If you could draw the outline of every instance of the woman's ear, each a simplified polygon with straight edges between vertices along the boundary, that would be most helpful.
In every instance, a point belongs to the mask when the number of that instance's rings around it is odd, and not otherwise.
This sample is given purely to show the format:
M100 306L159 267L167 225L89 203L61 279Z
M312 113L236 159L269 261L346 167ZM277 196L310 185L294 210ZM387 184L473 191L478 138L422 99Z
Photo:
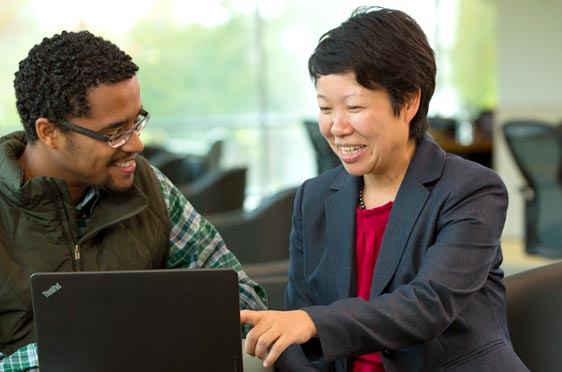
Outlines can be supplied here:
M35 123L36 130L38 138L42 142L49 148L56 149L59 145L61 138L60 130L56 125L45 118L38 118Z
M418 88L417 92L410 94L406 99L402 112L405 116L406 122L410 123L417 113L418 111L421 99L421 88Z

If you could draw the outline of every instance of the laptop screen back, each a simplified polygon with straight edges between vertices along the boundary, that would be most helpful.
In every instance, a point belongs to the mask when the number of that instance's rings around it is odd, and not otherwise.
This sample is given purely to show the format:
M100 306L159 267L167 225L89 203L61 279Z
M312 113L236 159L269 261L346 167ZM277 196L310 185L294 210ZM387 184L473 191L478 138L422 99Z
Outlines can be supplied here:
M236 271L229 269L180 269L174 270L50 273L36 273L31 276L32 297L40 367L41 372L93 371L242 371L241 337L240 330L238 281Z

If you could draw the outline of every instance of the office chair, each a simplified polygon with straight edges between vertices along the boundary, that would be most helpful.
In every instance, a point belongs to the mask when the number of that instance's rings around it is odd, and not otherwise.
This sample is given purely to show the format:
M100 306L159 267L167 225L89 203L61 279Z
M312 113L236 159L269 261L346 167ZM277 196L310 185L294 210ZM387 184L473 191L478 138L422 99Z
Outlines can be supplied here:
M144 157L150 162L151 160L156 158L162 154L170 152L162 146L161 145L151 144L146 144L145 143L143 151L139 154Z
M505 277L503 281L506 288L506 303L508 326L513 346L515 351L530 370L534 372L557 372L562 370L562 261Z
M266 292L268 301L268 309L273 310L284 310L285 293L288 282L289 259L282 259L269 262L264 262L249 264L243 264L243 268L247 275L263 287Z
M192 154L188 154L186 155L178 155L169 158L162 162L157 168L169 178L175 186L193 182L207 172L208 168L206 157Z
M262 277L253 277L254 280L263 287L266 292L267 296L268 304L267 306L268 310L278 310L280 311L285 309L284 305L285 301L285 293L288 282L288 275L281 275L277 276L269 275Z
M180 192L185 195L188 200L199 213L205 216L211 214L232 211L241 211L244 205L245 195L247 167L235 167L227 169L221 169L210 171L206 173L194 181L186 184L177 185Z
M269 262L289 258L289 239L294 198L296 194L296 188L290 188L278 192L262 202L258 207L253 210L208 215L206 217L216 228L221 235L227 246L237 257L243 266L248 263Z
M181 185L195 181L207 173L219 169L220 161L222 156L223 140L218 140L213 142L206 153L201 155L197 154L179 154L162 148L158 149L146 146L142 154L147 154L149 162L163 173L176 185Z
M311 120L304 120L303 122L314 150L317 168L317 174L321 174L328 170L341 164L339 157L335 154L326 140L322 135L319 129L317 121Z
M562 132L547 123L530 120L517 120L508 122L503 127L503 132L509 149L526 182L523 192L525 199L525 248L527 253L540 255L551 258L562 258L562 182L561 178L562 166Z

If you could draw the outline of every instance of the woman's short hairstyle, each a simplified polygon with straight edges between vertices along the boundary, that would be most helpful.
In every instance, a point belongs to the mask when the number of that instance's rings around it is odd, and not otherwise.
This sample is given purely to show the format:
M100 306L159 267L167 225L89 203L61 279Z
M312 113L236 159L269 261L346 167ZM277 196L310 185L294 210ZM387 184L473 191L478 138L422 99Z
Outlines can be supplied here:
M423 31L414 19L401 11L377 7L360 7L354 11L350 18L337 27L329 31L322 36L308 63L309 73L315 85L318 78L324 75L354 72L357 82L363 87L374 90L384 90L389 96L394 114L398 115L409 97L421 90L420 106L417 113L410 123L410 137L418 141L422 138L428 126L427 119L428 107L435 88L436 67L434 54Z
M27 57L19 63L19 69L15 74L14 84L16 96L16 105L29 142L34 142L37 138L35 123L38 118L43 117L55 122L72 117L87 117L90 112L87 96L89 89L105 84L111 84L130 79L136 74L138 67L127 54L112 43L87 31L73 32L64 32L45 39L30 50Z

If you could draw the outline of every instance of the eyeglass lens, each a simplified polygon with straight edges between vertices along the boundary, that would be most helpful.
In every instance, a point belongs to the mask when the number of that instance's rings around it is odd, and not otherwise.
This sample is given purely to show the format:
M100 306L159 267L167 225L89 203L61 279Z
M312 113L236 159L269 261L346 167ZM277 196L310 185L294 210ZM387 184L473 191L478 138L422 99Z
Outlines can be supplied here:
M131 129L123 131L112 136L108 142L110 146L114 148L119 147L125 144L129 139L134 130L139 136L143 130L146 126L148 117L149 116L139 115L134 125Z

